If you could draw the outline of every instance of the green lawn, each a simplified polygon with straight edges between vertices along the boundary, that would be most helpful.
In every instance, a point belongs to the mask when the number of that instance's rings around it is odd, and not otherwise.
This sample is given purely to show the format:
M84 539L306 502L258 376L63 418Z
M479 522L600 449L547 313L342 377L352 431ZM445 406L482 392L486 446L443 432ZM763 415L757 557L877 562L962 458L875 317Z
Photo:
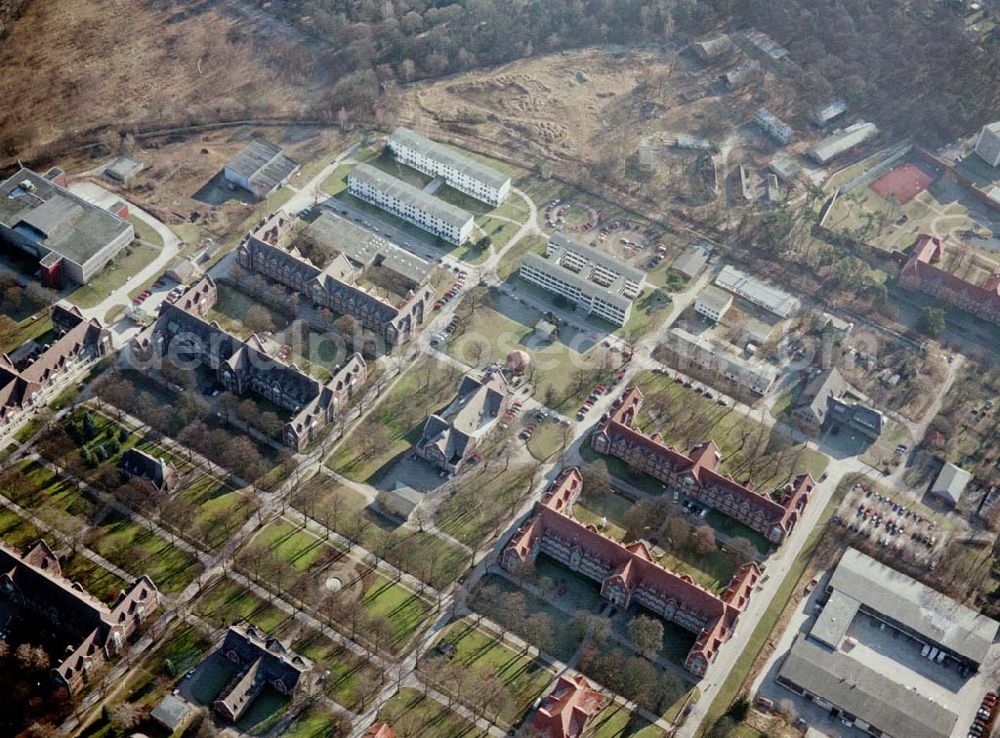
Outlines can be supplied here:
M332 728L339 720L327 706L315 704L308 708L296 718L282 735L286 738L325 738L332 734Z
M455 494L449 498L438 508L434 520L439 529L469 546L477 546L495 529L504 527L506 521L530 492L532 487L533 467L512 464L506 472L502 466L494 466L488 471L482 463L466 473ZM484 458L489 458L489 451L481 447Z
M155 652L153 668L158 672L164 670L165 665L168 660L172 663L176 674L181 675L198 664L213 645L211 639L202 634L199 629L185 622L181 622L178 626L170 632L169 636L161 639L162 646Z
M621 705L613 702L594 718L588 727L592 731L591 738L665 738L666 734L661 729L642 718L637 714L631 713Z
M323 684L325 693L344 707L353 708L371 696L377 689L381 681L378 669L365 661L347 649L314 631L309 630L291 644L293 650L312 660L328 672Z
M269 524L255 539L272 549L277 556L291 565L292 569L299 574L306 572L316 563L325 552L329 554L335 553L335 549L308 531L285 519Z
M47 523L65 534L77 533L85 528L96 509L96 505L80 490L76 483L61 477L38 462L26 461L21 464L21 470L33 487L31 496L22 496L19 501L21 505L32 510Z
M559 423L550 421L539 421L537 426L527 444L527 448L534 458L540 461L545 462L558 453L564 446L566 438L563 427Z
M216 550L224 545L232 535L237 530L251 517L259 506L256 498L245 492L236 490L226 483L213 476L201 474L185 484L178 496L194 504L198 509L196 522L199 540L211 549Z
M339 194L347 189L347 175L353 168L354 164L341 164L325 179L321 186L322 191L332 197Z
M453 365L428 357L420 357L392 386L369 416L361 429L379 427L386 432L388 443L379 447L370 447L357 442L358 432L352 434L338 445L326 462L329 467L357 481L367 481L381 468L394 458L411 447L418 437L427 415L444 407L455 395L461 374Z
M296 508L403 570L437 588L441 588L455 580L468 563L470 556L450 542L428 532L401 526L399 522L388 518L367 504L363 496L323 474L316 474L297 489L293 501Z
M380 709L377 719L394 726L404 735L418 735L422 738L488 738L489 734L432 699L423 696L418 690L407 687L402 689Z
M241 619L245 619L267 632L282 637L285 629L292 627L289 616L284 612L230 579L226 578L215 584L198 598L195 609L206 621L217 627L226 627Z
M51 332L54 339L54 329L49 312L49 307L37 313L24 319L17 324L17 329L5 338L0 346L3 352L12 352L29 341L38 340Z
M21 518L15 513L5 508L0 508L0 537L10 546L23 553L29 547L35 544L44 537L43 533L29 521Z
M257 301L240 291L226 284L217 284L218 300L209 312L207 320L216 320L223 328L243 337L250 335L251 331L243 326L242 321L249 309L254 306L258 306L268 313L277 330L281 330L289 323L289 319L276 311Z
M379 573L374 582L366 591L362 601L365 610L371 617L385 617L393 627L394 645L398 647L407 641L426 621L431 613L431 607L425 600L401 586L392 582Z
M103 601L110 606L115 604L119 594L128 587L128 583L79 553L73 553L70 557L61 563L62 574L68 579L79 584L90 594Z
M110 561L136 576L146 574L151 577L159 589L167 593L178 592L192 582L203 570L201 563L179 548L174 547L164 539L116 513L106 516L98 526L91 530L87 538L88 545Z
M134 228L135 234L135 238L155 247L160 248L164 245L163 240L158 231L142 217L132 213L128 217Z
M79 287L69 295L66 299L82 308L92 308L108 297L111 292L121 287L155 259L160 254L160 247L133 243L86 284Z
M544 254L546 250L546 239L532 235L522 239L505 254L497 266L497 274L500 280L510 281L511 276L516 274L524 257L529 253Z
M636 377L634 384L640 388L646 399L636 424L646 433L660 432L666 442L685 453L700 442L712 439L723 457L718 471L739 478L745 477L750 469L756 489L770 491L799 473L808 472L818 479L829 462L825 455L810 450L802 444L794 444L778 430L766 428L759 422L730 407L723 406L672 380L667 376L644 372ZM660 411L654 409L659 401Z
M457 653L450 661L476 673L488 667L499 678L511 698L508 709L498 717L501 725L513 724L550 685L555 677L555 672L536 659L521 654L499 641L492 635L474 626L471 621L461 620L451 625L439 639L456 645Z

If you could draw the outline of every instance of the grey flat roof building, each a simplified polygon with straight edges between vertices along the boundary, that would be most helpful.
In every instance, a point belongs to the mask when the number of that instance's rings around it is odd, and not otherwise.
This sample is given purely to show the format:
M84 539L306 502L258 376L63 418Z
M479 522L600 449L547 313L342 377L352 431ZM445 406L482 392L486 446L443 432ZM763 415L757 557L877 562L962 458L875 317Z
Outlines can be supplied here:
M972 477L971 473L947 461L939 473L931 487L931 493L941 498L952 505L957 504Z
M359 164L351 170L349 177L354 179L402 202L410 204L415 208L459 230L474 217L468 212L384 172L377 168L366 164Z
M558 230L549 237L549 245L567 251L572 252L579 255L588 261L616 273L625 279L639 283L644 283L647 274L642 270L616 259L597 249L580 243L566 236Z
M779 683L800 693L805 692L838 708L849 717L875 729L887 738L949 738L958 719L955 713L902 685L887 679L885 675L838 651L831 651L799 634L785 658L776 677Z
M982 663L995 639L1000 625L997 621L982 615L945 595L879 562L856 549L848 548L834 572L828 587L831 593L839 593L857 602L858 607L889 621L896 627L901 626L917 637L973 664ZM820 627L823 640L828 642L836 636L834 629L826 625Z
M683 252L679 255L671 265L671 269L690 279L696 276L704 267L707 262L711 252L710 246L703 242L695 242L686 247Z
M715 284L783 318L787 318L799 310L801 306L799 300L791 296L783 291L730 266L725 266L716 277Z
M128 221L76 195L52 181L30 170L23 168L0 184L0 239L11 243L41 259L54 253L76 266L69 274L75 281L83 283L132 240L134 229Z
M878 130L874 123L860 121L845 129L837 132L823 139L814 145L809 151L809 156L819 164L825 164L849 151L877 134Z
M390 144L397 143L405 146L420 154L446 165L466 176L498 189L510 180L509 176L494 168L473 159L450 147L427 138L409 129L400 127L396 129L390 138Z
M428 278L434 268L433 264L349 221L324 211L304 232L305 236L336 250L358 264L366 266L376 263L401 275L418 284L423 284Z

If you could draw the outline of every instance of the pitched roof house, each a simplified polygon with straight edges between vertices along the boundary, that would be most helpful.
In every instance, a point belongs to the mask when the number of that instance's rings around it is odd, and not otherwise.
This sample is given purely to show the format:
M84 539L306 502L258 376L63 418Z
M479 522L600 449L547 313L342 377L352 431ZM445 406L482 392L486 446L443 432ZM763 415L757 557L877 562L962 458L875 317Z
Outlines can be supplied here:
M623 544L605 536L592 525L586 525L571 517L572 508L583 487L582 477L577 467L564 471L534 508L534 514L517 532L503 551L500 563L510 571L544 553L575 571L600 583L601 596L626 609L634 602L697 635L697 640L687 656L684 667L701 677L723 643L727 640L761 573L755 562L740 567L722 595L718 596L696 584L689 576L676 574L654 561L648 546L642 541Z
M155 457L136 448L131 448L125 451L119 464L121 471L130 477L140 477L150 482L157 491L165 492L173 488L177 475L176 470L162 458Z
M532 726L543 738L578 738L583 735L588 722L601 708L603 697L599 691L593 689L588 681L581 675L568 675L563 674L558 679L552 691L541 704L532 721Z
M463 377L456 396L441 413L430 415L425 423L421 436L414 448L418 456L435 464L442 469L455 473L475 451L479 441L493 426L506 409L510 397L506 378L499 372L487 372L480 380L468 375Z
M685 454L665 444L658 434L647 436L633 426L643 400L641 391L634 387L626 390L590 440L595 451L622 459L632 466L650 475L759 532L776 545L792 530L809 499L814 483L808 474L800 475L782 490L780 501L755 490L747 483L738 482L716 470L723 459L713 441L701 443Z
M363 738L396 738L396 732L385 722L372 725L364 734Z
M63 576L58 558L44 541L39 541L23 556L0 541L0 595L48 621L51 625L70 637L72 645L62 660L53 668L53 677L72 693L82 687L93 669L125 648L127 639L139 625L158 605L159 593L149 576L141 576L126 590L122 592L112 607L86 592L80 585Z
M241 668L240 672L221 694L214 704L215 710L232 722L237 721L265 686L270 685L282 694L290 695L306 680L312 677L314 670L313 662L292 651L277 638L269 636L248 622L231 625L220 649L223 656Z
M922 233L913 244L910 257L901 269L899 280L905 287L925 292L953 306L967 311L993 323L1000 323L1000 273L992 273L982 285L973 284L935 265L943 259L944 247L941 239Z

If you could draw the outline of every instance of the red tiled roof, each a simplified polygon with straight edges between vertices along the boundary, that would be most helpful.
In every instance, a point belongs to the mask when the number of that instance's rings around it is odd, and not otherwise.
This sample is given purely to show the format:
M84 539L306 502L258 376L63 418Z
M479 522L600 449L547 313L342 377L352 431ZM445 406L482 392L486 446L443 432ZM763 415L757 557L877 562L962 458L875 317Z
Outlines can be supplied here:
M716 470L721 458L718 448L711 440L694 447L688 455L679 452L653 437L647 436L634 427L635 417L642 404L643 396L639 388L631 387L623 394L601 431L613 442L617 439L623 438L660 458L662 464L671 468L678 473L688 474L701 485L720 487L730 492L762 514L765 520L787 527L788 522L796 512L796 507L803 494L812 489L812 478L804 477L796 478L795 489L797 493L790 498L787 494L784 503L779 503L743 484L724 475Z
M364 735L363 738L396 738L396 732L386 723L376 723L369 728Z
M532 727L545 738L577 738L582 735L588 721L600 708L603 699L601 693L593 689L587 680L581 675L569 676L561 675L552 691L539 708L532 722Z
M923 285L930 283L955 295L963 295L972 302L982 304L985 311L1000 315L1000 274L995 273L991 275L983 286L978 286L964 280L956 275L933 265L943 257L944 249L941 239L922 233L914 242L910 258L902 268L900 274L900 279L905 282L909 281Z

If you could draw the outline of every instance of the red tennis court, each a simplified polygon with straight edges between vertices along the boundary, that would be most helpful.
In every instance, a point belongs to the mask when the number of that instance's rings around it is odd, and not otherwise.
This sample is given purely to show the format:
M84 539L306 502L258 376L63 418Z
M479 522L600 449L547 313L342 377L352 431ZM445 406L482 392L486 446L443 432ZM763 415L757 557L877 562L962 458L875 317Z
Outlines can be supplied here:
M916 163L906 162L883 175L870 184L870 188L880 196L887 199L891 195L895 195L900 204L906 204L924 190L937 178L936 174L930 173Z

